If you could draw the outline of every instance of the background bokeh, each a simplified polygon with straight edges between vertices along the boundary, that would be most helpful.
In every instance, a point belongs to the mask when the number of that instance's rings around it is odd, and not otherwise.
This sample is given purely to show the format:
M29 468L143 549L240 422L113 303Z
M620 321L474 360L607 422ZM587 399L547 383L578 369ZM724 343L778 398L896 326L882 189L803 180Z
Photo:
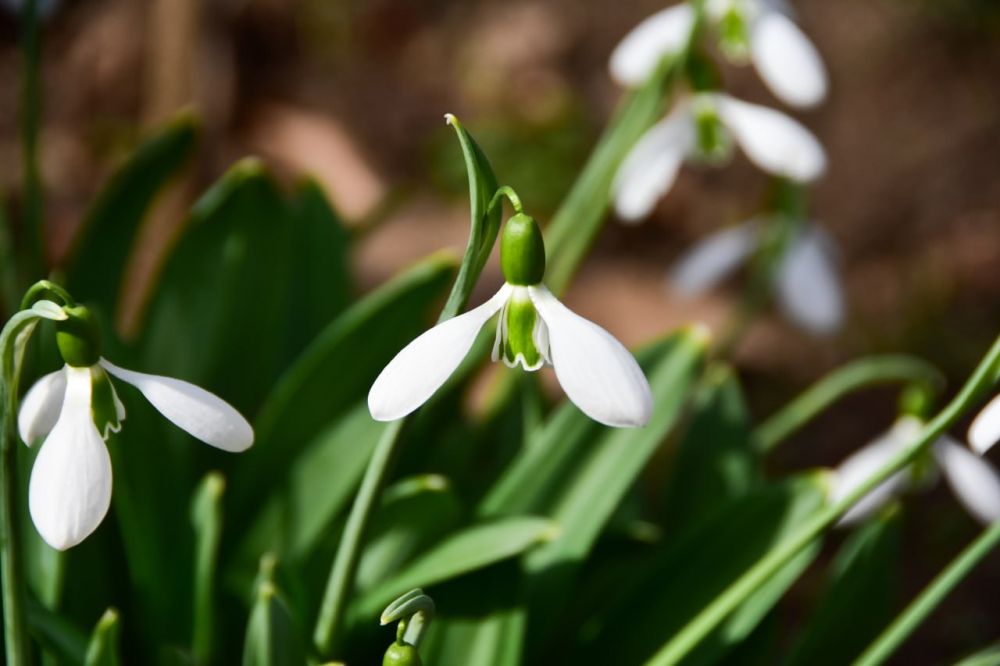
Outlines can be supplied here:
M204 121L204 140L197 161L148 221L126 301L139 308L145 286L194 198L240 157L257 154L290 178L306 170L314 174L363 241L354 261L359 284L368 289L419 257L444 247L462 248L467 230L466 174L442 114L456 113L481 141L501 180L516 187L531 212L544 222L566 192L621 95L607 74L606 58L622 34L665 3L646 0L301 0L77 0L57 4L47 21L44 36L44 114L40 141L51 258L58 265L93 194L146 130L186 106L193 106ZM955 385L971 368L1000 328L1000 5L989 0L846 0L793 2L802 27L817 44L831 74L831 96L816 111L792 113L812 129L829 151L830 172L811 192L811 210L838 241L851 314L846 330L829 339L812 338L772 316L757 323L735 353L755 415L764 416L824 371L861 354L882 351L914 352L939 366ZM691 301L672 295L665 278L667 266L686 248L709 231L753 215L767 186L764 178L739 157L725 170L687 168L647 224L626 227L610 220L567 296L569 305L633 345L694 318L720 327L739 286ZM898 656L899 663L934 663L1000 631L1000 560L994 557L944 605ZM896 393L871 391L847 400L784 446L772 462L781 470L833 464L891 422ZM942 488L908 500L903 600L911 597L977 529ZM7 13L0 18L0 182L9 210L18 211L21 174L17 125L18 69L17 20ZM726 86L738 97L778 107L750 69L725 68ZM806 577L785 607L790 626L797 622L796 601L814 594L819 581ZM484 296L501 280L495 264L481 282ZM129 330L128 310L119 325Z

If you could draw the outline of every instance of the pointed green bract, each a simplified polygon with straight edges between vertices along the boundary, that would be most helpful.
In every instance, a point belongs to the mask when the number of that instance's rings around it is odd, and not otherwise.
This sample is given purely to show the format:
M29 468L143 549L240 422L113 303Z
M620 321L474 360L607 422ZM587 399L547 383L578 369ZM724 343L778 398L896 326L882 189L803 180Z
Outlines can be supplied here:
M93 632L88 646L84 666L117 666L121 663L119 655L119 642L120 624L118 611L109 608L101 618Z

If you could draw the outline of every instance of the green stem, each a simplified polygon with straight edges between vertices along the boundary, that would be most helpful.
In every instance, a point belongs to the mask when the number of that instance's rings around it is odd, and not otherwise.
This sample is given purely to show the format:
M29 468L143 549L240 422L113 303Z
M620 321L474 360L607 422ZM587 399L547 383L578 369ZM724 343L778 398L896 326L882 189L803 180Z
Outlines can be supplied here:
M42 187L38 156L38 138L41 114L40 57L40 29L37 11L37 0L26 0L22 6L21 40L22 62L22 85L20 101L20 116L22 163L24 184L23 217L24 225L20 256L21 262L21 280L34 278L43 270L44 258L44 238L42 226Z
M911 463L952 425L992 386L1000 359L1000 336L957 396L931 421L923 428L915 441L903 449L880 470L870 477L842 500L818 513L789 538L773 549L710 603L661 649L648 663L660 666L676 664L712 632L757 590L777 573L800 552L831 527L858 501L894 474Z
M487 210L491 211L499 204L504 196L508 199L516 214L523 214L523 206L521 201L515 190L509 186L505 185L498 188L490 202Z
M929 615L944 599L971 571L976 565L1000 543L1000 522L995 522L986 529L949 564L892 623L886 630L882 632L856 661L854 666L875 666L887 660L902 643Z
M861 388L890 383L924 382L933 386L941 384L941 376L934 367L919 359L898 354L858 359L838 368L819 380L756 428L753 434L753 440L758 452L768 453L839 399Z

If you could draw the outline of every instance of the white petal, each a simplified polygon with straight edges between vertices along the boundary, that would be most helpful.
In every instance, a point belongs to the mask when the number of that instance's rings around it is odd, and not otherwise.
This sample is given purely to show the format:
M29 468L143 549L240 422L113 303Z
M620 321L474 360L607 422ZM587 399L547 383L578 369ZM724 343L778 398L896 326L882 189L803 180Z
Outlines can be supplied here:
M718 112L749 159L767 172L802 182L812 181L823 174L826 164L825 152L815 136L799 123L781 112L762 106L748 103L721 94L716 96Z
M373 418L380 421L392 421L403 417L420 407L444 384L468 353L483 325L500 310L512 289L506 283L493 297L483 304L463 314L438 324L415 339L395 356L376 379L368 395L368 405Z
M970 425L967 437L970 445L981 456L1000 440L1000 395L997 395L983 408Z
M834 332L841 327L845 314L843 290L838 269L835 262L831 244L819 229L803 229L791 242L779 266L776 276L777 298L782 311L796 324L814 333L825 334Z
M934 445L934 453L947 481L960 501L974 518L987 524L1000 520L1000 476L995 468L989 463L964 447L947 438L943 438Z
M676 289L686 295L693 296L709 289L724 279L746 260L758 244L757 227L752 223L745 223L709 235L686 253L671 271L670 280Z
M646 378L631 353L604 329L572 312L560 302L542 285L528 287L531 299L548 328L552 363L557 377L570 400L592 419L609 426L632 427L645 425L650 419L652 411L652 394Z
M69 318L61 306L52 301L42 299L33 303L31 309L34 313L43 318L55 321L62 321Z
M685 2L657 12L641 22L621 40L610 57L610 70L613 78L619 83L626 86L640 85L652 74L661 60L668 54L680 52L687 44L694 22L694 13L690 5Z
M32 469L29 488L29 510L34 524L45 541L55 549L64 550L79 543L96 529L104 517L110 505L112 482L111 462L108 452L92 420L90 400L91 394L91 374L89 368L66 367L67 387L59 419L41 447Z
M836 470L831 498L834 503L841 501L887 464L905 446L910 443L920 428L919 424L909 419L899 420L891 430L857 451L844 460ZM904 489L909 479L909 471L904 469L890 477L853 505L841 518L838 524L845 525L857 523L873 514L893 497Z
M62 406L66 385L66 369L62 368L40 378L25 395L21 403L18 416L18 426L20 437L24 443L30 446L37 440L49 434L57 422Z
M827 92L827 75L821 59L813 44L792 20L779 11L765 9L753 24L750 37L751 57L758 72L766 84L774 94L788 104L800 107L811 107L823 100Z
M178 379L136 372L120 368L102 358L100 364L112 375L136 387L153 406L166 418L182 429L201 441L221 449L232 452L244 451L252 445L254 437L252 427L238 411L219 397L195 385Z
M627 222L639 221L651 212L657 201L671 189L681 164L691 148L694 135L689 103L681 101L666 119L655 125L643 135L627 155L618 170L612 187L617 215Z

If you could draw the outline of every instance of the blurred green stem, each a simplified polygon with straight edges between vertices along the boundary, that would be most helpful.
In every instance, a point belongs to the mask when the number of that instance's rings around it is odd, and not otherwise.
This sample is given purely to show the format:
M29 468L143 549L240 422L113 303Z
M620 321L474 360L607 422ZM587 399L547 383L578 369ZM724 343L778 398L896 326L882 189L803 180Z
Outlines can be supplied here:
M942 382L941 376L933 366L917 358L899 355L886 355L858 359L836 369L819 380L756 428L753 434L754 445L759 452L768 453L839 399L859 389L882 384L919 382L937 386Z
M38 158L38 139L41 115L40 54L40 24L37 12L37 0L27 0L22 4L21 41L22 63L21 75L20 118L23 182L23 219L22 242L18 251L22 281L37 278L44 268L44 245L41 177Z
M212 663L213 638L215 625L214 594L218 554L222 530L222 501L226 482L219 472L210 472L204 479L196 491L192 505L192 521L196 534L193 624L192 631L192 651L196 665Z
M854 666L875 666L886 661L903 642L971 571L988 554L1000 543L1000 522L995 522L986 529L950 563L890 625L887 629L880 634L857 660Z
M711 602L662 648L648 663L663 666L678 663L765 583L773 577L799 553L838 521L848 509L891 476L914 461L992 387L1000 361L1000 337L998 337L987 354L957 396L922 429L916 440L904 448L881 469L870 477L842 500L818 513L793 535L773 549Z

